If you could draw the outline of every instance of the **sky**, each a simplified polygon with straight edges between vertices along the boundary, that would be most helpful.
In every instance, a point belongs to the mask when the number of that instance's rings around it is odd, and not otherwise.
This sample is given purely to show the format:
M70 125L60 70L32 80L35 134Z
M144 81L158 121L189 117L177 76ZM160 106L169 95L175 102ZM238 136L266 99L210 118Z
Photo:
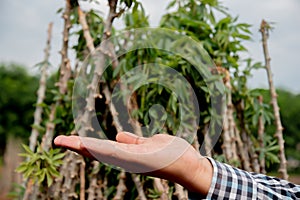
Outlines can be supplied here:
M298 57L300 54L300 0L294 0L221 0L224 6L229 8L229 13L233 16L239 16L239 22L244 22L252 25L251 30L253 33L253 41L245 43L249 51L250 57L257 61L264 61L261 42L261 36L258 30L261 20L264 19L270 22L274 22L274 30L270 33L269 46L271 61L271 66L273 71L275 86L282 88L287 89L295 93L300 93L300 71ZM46 32L49 22L54 22L51 54L50 59L53 69L57 69L60 61L60 57L58 53L61 47L61 35L63 22L59 14L55 14L58 9L64 6L64 0L1 0L0 7L0 62L12 62L21 64L27 66L30 72L36 72L33 66L43 60L46 40ZM170 0L140 0L143 4L146 11L149 16L151 27L157 27L160 17L166 12L165 8ZM253 88L260 87L264 88L268 87L265 70L257 70L249 82L249 86ZM106 0L100 0L100 8L105 14ZM89 6L85 3L83 6Z

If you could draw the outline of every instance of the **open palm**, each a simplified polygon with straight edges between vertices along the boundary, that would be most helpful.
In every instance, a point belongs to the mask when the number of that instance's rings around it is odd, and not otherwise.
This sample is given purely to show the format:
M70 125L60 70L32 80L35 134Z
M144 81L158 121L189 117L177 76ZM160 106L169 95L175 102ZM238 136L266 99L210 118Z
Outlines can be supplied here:
M139 137L133 134L125 132L122 132L117 134L116 138L117 142L108 140L103 140L94 138L74 136L58 136L54 141L57 146L65 147L93 159L120 167L130 172L141 173L167 179L181 184L193 190L197 190L195 183L207 173L202 173L208 168L204 166L210 165L209 161L200 155L190 144L181 138L164 134L158 134L149 138ZM210 181L209 175L213 174L210 172L206 181Z

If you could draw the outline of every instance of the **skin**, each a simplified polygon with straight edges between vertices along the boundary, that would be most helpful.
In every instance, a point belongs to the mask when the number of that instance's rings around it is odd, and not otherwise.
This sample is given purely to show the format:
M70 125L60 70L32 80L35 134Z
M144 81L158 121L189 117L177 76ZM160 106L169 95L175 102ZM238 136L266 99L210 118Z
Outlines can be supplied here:
M116 137L116 141L104 140L93 138L74 136L58 136L54 141L55 145L72 150L84 156L103 162L124 168L127 171L166 179L180 184L189 190L189 191L199 193L199 196L205 197L209 190L211 184L213 173L213 169L211 164L206 158L202 156L187 142L181 138L164 134L158 134L149 138L139 137L133 134L126 132L119 132Z

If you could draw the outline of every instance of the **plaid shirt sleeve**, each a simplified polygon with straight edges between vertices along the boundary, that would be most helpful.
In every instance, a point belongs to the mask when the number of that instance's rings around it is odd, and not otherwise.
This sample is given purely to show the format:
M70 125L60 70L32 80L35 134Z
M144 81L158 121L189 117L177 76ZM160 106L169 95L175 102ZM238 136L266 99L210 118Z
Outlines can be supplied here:
M205 199L211 199L216 200L220 199L224 200L229 199L263 199L261 200L270 199L270 200L277 199L300 199L300 185L296 185L284 180L260 174L248 172L238 169L226 164L220 163L210 158L207 159L211 162L214 172L210 189ZM191 199L202 199L195 194L191 194Z
M271 200L282 199L286 200L291 199L300 199L300 186L290 183L287 181L272 177L260 174L247 172L233 167L226 164L220 163L210 158L208 158L211 163L213 167L214 172L212 181L210 189L206 199L218 200L237 199L259 199L264 200L269 199Z

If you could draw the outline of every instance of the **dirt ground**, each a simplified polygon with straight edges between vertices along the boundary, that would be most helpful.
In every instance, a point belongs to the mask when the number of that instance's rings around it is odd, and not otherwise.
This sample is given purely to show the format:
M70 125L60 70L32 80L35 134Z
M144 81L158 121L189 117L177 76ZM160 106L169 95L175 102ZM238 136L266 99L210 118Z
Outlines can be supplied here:
M4 157L4 166L0 167L0 200L7 200L6 196L8 192L10 192L11 186L12 188L12 183L15 183L20 184L21 182L21 175L15 172L16 167L18 166L21 161L21 157L17 156L21 151L21 141L17 139L11 138L8 141Z
M300 185L300 175L296 175L298 176L291 176L289 179L290 182Z

